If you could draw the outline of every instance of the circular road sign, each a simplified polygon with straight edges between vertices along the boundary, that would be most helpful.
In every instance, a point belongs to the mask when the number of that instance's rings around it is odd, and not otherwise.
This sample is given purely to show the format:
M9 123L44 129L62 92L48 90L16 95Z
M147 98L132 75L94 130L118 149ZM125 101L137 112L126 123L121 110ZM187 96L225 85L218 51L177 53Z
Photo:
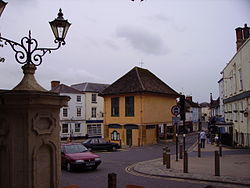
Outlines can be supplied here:
M174 105L176 106L173 106L171 110L172 114L176 116L180 114L180 107L178 105Z

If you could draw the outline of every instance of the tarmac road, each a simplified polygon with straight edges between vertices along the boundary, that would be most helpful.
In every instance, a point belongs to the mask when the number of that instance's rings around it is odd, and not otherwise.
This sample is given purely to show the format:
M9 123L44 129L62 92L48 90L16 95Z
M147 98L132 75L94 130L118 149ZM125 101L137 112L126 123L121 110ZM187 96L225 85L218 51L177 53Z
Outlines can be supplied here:
M165 178L145 176L138 176L135 174L127 173L126 168L131 165L142 161L151 160L162 157L162 148L167 145L170 149L172 154L176 153L175 152L175 143L160 143L160 144L142 147L137 147L122 149L116 152L98 152L97 154L101 156L102 164L94 171L89 171L67 172L62 169L62 176L61 180L62 186L70 185L75 184L82 188L108 188L108 173L117 173L117 188L125 188L126 184L132 184L144 186L146 188L204 188L207 184L200 182L195 181L179 180L169 178ZM186 142L186 147L188 148L192 146L195 142L197 140L197 136L193 134L194 135L187 135ZM223 187L215 186L218 188L222 188Z

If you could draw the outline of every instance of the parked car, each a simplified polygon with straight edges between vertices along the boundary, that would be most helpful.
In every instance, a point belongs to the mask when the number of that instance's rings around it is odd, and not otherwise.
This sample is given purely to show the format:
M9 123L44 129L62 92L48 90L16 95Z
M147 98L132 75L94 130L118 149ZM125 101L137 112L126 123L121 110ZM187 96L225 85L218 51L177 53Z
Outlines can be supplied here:
M84 146L90 150L104 150L115 151L120 148L120 145L117 143L109 142L102 138L92 138L88 139L82 143Z
M62 167L66 168L67 171L71 171L76 168L93 169L95 169L100 165L101 161L100 157L97 155L90 152L85 146L80 143L70 143L66 144L62 144L61 147L61 163Z

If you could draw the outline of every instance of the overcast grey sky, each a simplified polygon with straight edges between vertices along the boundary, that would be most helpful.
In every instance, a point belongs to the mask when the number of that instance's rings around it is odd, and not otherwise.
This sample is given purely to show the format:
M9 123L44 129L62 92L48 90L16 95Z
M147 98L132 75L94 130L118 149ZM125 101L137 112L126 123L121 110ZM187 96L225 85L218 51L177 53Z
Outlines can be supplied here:
M47 21L53 21L61 7L65 17L72 25L66 38L66 45L50 54L44 56L42 65L36 70L36 79L45 89L50 89L50 80L58 80L68 85L85 82L93 82L110 84L136 66L140 66L140 62L145 63L141 66L149 70L178 92L193 96L193 100L200 102L209 101L209 93L213 92L214 98L218 97L218 81L221 77L220 73L236 52L235 27L242 27L246 23L250 26L250 0L144 0L144 2L127 0L8 0L8 4L0 19L0 31L2 36L19 42L22 37L28 35L28 31L32 30L32 36L38 40L40 47L50 47L57 46L53 43L54 37ZM18 84L22 77L21 65L16 63L13 50L8 45L0 49L0 57L5 57L5 62L0 64L0 89L11 89Z

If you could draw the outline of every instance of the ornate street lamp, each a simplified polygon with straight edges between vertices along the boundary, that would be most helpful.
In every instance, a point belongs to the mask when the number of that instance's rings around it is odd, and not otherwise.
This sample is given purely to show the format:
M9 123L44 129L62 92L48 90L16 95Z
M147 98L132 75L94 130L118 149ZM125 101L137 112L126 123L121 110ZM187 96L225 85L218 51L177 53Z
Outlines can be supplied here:
M64 40L68 31L69 28L71 24L66 20L63 18L63 14L61 9L59 9L58 17L53 21L49 22L50 24L55 37L55 42L60 42L58 43L62 42L62 44L65 44Z
M0 41L3 40L5 45L9 44L11 47L15 52L15 58L18 63L24 65L22 68L24 73L24 77L22 81L13 89L16 90L28 90L47 91L39 85L36 81L33 74L35 73L36 67L37 66L39 66L42 62L42 58L47 52L51 54L51 51L59 49L61 45L65 45L65 41L64 40L66 36L68 30L71 24L66 20L63 18L63 14L61 9L60 8L58 15L58 17L53 21L49 22L51 26L53 32L55 36L55 43L58 43L58 46L54 48L40 48L39 49L37 40L31 37L31 31L29 31L29 33L28 37L24 37L22 38L20 43L16 42L0 36Z
M65 43L64 39L65 39L68 29L71 24L66 20L64 20L62 12L60 8L58 15L58 19L57 17L54 21L50 22L53 32L55 36L55 43L58 43L58 46L54 48L40 48L39 49L37 40L31 37L31 31L29 31L29 33L28 37L23 37L21 40L21 44L16 42L0 36L0 40L3 40L5 45L9 44L15 52L16 52L15 57L18 63L23 64L32 64L36 66L39 66L42 62L42 58L47 52L51 53L52 50L57 50L62 45L60 44L64 45Z
M7 3L1 0L0 1L0 18L1 16L1 15L4 9L7 4Z

